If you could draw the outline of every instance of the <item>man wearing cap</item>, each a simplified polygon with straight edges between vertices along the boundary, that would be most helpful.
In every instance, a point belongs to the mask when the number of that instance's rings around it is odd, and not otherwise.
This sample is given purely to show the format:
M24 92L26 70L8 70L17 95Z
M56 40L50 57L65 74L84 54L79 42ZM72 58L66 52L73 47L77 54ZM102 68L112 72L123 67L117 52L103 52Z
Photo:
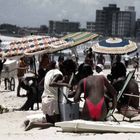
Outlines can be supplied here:
M96 68L97 75L104 75L103 71L104 67L102 64L98 64L97 63Z

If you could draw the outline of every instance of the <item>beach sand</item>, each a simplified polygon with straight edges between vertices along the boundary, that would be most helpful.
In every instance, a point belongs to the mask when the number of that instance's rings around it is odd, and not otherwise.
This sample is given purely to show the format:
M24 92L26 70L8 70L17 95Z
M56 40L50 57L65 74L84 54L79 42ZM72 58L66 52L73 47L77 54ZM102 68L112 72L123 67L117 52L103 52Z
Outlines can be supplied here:
M20 108L26 100L26 97L17 97L16 95L16 91L11 92L3 90L3 86L1 84L0 89L0 105L2 105L9 109L10 109L10 111L6 113L0 114L0 140L13 140L17 139L22 140L40 140L44 139L51 140L62 140L62 139L66 140L70 140L74 139L79 140L86 140L84 139L92 140L96 139L97 140L111 140L109 139L118 140L120 139L125 140L139 140L140 138L140 133L101 133L103 134L97 133L65 133L61 131L61 128L57 127L52 127L44 129L38 128L34 128L28 131L24 131L24 128L23 123L26 118L28 115L41 113L41 109L32 111L12 111L13 108ZM115 113L116 118L121 120L123 116L116 114ZM25 92L23 89L20 93L25 94ZM134 119L139 120L140 120L140 118L139 116ZM105 71L105 73L109 73L109 71ZM17 84L17 78L16 80L16 86Z

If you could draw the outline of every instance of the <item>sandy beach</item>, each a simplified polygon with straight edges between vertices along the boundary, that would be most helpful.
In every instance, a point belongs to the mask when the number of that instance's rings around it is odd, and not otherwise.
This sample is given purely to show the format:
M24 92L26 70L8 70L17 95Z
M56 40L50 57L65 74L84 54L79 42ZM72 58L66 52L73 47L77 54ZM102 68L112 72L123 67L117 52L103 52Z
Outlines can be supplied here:
M71 139L82 140L86 139L91 140L89 139L104 140L109 140L111 139L116 140L120 139L125 140L139 140L140 134L140 133L102 133L104 134L96 133L65 133L61 131L61 128L57 127L52 127L44 129L36 128L34 128L28 131L24 131L24 128L23 123L26 118L28 115L41 113L41 109L32 111L12 111L13 108L19 108L25 102L26 98L27 97L17 97L16 95L16 91L7 91L3 90L4 86L2 84L0 87L0 105L2 105L9 109L10 109L10 111L6 113L0 114L0 139L3 140L13 140L17 139L24 140L43 140L41 139L53 140L57 139L58 140L67 139L67 140ZM118 114L116 114L114 115L118 118L116 119L122 119L122 116ZM138 122L135 123L140 123L140 118L139 116L134 119L139 120ZM25 94L25 91L23 90L22 89L21 94ZM105 70L105 73L109 73L110 72ZM17 84L17 78L16 80L16 86Z

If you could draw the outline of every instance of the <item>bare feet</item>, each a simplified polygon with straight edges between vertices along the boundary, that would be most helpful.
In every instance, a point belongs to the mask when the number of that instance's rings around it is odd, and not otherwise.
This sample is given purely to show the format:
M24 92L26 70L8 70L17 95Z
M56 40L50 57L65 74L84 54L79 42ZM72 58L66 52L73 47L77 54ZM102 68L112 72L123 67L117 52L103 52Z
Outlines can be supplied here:
M52 126L54 126L54 124L48 122L44 123L40 122L41 123L37 122L32 122L28 120L26 120L25 122L24 120L25 130L26 131L27 131L33 128L38 127L42 128L43 129L48 128Z
M33 128L33 126L34 126L32 122L28 121L30 122L26 125L25 130L26 131L27 131Z
M24 122L24 126L27 127L30 121L29 120L25 120Z

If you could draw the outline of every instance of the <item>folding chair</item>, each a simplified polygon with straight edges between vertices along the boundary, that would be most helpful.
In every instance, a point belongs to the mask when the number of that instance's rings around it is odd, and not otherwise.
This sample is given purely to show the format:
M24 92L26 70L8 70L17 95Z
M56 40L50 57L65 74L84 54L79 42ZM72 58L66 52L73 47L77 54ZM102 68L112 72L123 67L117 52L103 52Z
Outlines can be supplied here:
M118 96L117 97L117 103L123 94L124 92L124 91L126 88L129 82L133 76L135 72L135 70L131 71L127 74L127 76L125 82L122 88L119 92ZM115 109L113 109L109 111L106 118L110 117L111 115L114 119L114 120L118 122L118 120L114 117L113 112L114 114Z
M133 95L133 93L129 94L126 93L122 95L126 96L130 97L129 98L127 106L123 109L121 113L123 115L123 119L124 121L125 117L129 118L129 121L131 121L131 118L138 116L139 112L139 109L136 109L130 106L129 105L130 102L132 97L135 98L140 98L140 96L136 95ZM128 110L129 112L130 113L127 112Z

